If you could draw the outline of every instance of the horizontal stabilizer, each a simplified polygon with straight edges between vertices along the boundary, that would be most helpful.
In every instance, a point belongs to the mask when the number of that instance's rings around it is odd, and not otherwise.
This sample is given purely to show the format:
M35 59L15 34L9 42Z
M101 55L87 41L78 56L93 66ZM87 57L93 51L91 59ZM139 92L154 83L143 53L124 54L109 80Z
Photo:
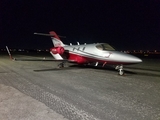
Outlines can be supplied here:
M36 35L40 35L44 36L55 37L53 34L49 34L41 33L33 33ZM57 35L59 36L57 37L66 38L66 36Z
M37 35L48 36L53 37L55 36L51 34L39 33L35 33L33 34Z

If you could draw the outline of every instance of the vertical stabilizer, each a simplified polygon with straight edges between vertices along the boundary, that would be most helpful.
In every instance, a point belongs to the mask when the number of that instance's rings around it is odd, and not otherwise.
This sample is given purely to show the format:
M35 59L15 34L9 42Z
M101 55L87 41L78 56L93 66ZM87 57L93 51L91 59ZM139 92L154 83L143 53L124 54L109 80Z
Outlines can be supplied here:
M61 45L61 47L64 46L65 46L62 41L61 41L59 37L54 31L50 31L49 33L51 33L49 34L53 36L51 38L54 45L54 47L60 47Z

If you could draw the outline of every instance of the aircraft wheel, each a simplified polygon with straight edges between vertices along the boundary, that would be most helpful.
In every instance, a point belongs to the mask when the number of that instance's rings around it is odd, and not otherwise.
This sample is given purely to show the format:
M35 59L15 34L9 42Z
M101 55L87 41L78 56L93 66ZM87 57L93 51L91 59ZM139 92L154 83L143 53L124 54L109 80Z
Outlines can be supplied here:
M60 63L58 66L58 68L64 68L64 63Z
M121 70L119 70L119 75L122 75L120 76L124 75L124 70L119 69Z

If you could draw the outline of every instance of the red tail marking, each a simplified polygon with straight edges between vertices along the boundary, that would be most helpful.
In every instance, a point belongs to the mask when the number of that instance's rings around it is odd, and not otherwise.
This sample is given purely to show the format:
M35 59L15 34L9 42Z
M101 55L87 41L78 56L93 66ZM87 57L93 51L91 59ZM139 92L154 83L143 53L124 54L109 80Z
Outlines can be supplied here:
M51 34L49 35L52 35L59 40L60 40L59 36L53 31L48 32Z

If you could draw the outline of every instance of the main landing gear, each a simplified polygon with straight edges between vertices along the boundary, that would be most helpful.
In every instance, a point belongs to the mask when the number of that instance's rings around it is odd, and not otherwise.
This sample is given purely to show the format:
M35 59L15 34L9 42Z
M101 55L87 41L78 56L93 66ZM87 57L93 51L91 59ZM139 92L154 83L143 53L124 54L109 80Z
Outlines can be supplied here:
M119 71L119 73L118 74L122 76L123 75L124 75L123 65L118 65L118 67L117 65L115 69Z
M58 68L64 68L65 64L64 62L60 62L62 63L58 64Z

